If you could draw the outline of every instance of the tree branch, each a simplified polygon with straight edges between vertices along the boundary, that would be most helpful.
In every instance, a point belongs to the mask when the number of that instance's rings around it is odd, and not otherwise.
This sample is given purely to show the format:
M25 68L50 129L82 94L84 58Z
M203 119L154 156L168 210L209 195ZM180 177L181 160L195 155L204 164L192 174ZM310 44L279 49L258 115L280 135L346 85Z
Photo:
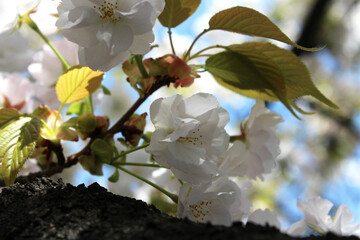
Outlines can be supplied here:
M321 30L321 26L327 14L329 8L333 0L316 0L314 4L310 10L304 22L304 26L300 35L297 41L298 45L311 48L318 46L324 43L319 43ZM292 52L299 56L307 52L296 48L292 48Z
M24 183L31 182L36 178L43 177L49 177L55 174L60 173L65 169L77 164L81 155L90 155L91 153L90 147L93 141L97 138L103 138L108 135L113 135L124 130L124 124L134 113L141 104L146 101L149 96L162 87L167 85L168 86L176 80L168 76L157 76L157 80L147 93L146 93L135 102L130 108L109 130L102 134L98 134L92 137L89 143L79 152L70 156L65 159L60 159L61 164L52 163L50 167L44 170L24 176L18 176L15 181L22 184ZM5 182L0 179L0 187L5 186ZM57 156L59 153L57 151Z

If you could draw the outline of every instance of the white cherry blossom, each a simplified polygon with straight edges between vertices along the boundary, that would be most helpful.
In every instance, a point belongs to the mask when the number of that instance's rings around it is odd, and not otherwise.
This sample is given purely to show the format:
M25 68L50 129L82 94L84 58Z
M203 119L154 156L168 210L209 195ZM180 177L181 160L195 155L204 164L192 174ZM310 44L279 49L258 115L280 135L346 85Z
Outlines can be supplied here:
M257 209L249 216L247 221L250 222L258 224L264 226L269 225L277 228L280 229L281 227L280 223L275 212L273 212L268 209L263 210L261 209Z
M34 93L32 90L33 88L33 84L27 78L23 77L18 73L0 73L0 107L8 107L9 103L11 107L17 108L17 110L22 110L22 112L29 112L32 108L30 101Z
M313 230L322 234L324 234L328 232L332 232L336 234L345 236L349 235L353 235L360 236L360 223L352 223L354 219L353 215L350 210L346 205L342 204L339 206L334 216L330 216L329 213L334 204L327 200L320 197L316 197L303 201L298 198L297 206L300 211L305 215L305 219L295 223L296 228L291 226L287 233L293 235L298 235L302 233L299 231L293 231L300 228L305 230L304 226L308 226Z
M9 30L0 34L0 71L5 72L19 72L26 71L27 67L32 61L32 56L34 52L30 47L30 41L26 38L18 31L11 33L11 30Z
M18 19L18 17L25 14L33 8L35 7L38 2L39 1L31 0L13 0L9 1L5 0L1 0L0 3L0 33L2 33L10 30L13 29Z
M31 19L36 23L40 30L44 35L48 35L55 34L58 30L55 24L58 18L56 17L57 13L58 15L57 8L60 2L60 0L41 0L36 8L36 11L30 15ZM36 0L34 1L37 2Z
M209 222L215 225L221 225L230 226L235 221L239 221L246 217L251 207L251 203L244 194L243 190L239 188L237 184L227 178L222 176L223 177L217 177L214 181L196 186L193 186L187 183L181 186L178 205L178 215L181 219L186 217L195 222Z
M152 31L155 21L162 11L165 5L165 0L62 0L58 8L59 18L56 24L58 28L62 29L65 37L79 45L79 57L81 65L86 65L96 70L106 71L122 62L130 53L135 54L146 54L150 49L150 45L154 40L154 35Z
M30 113L41 104L45 104L53 108L57 108L61 105L56 96L55 88L50 88L46 86L42 86L38 84L33 83L27 78L18 73L0 73L0 107L10 107L15 108L20 111L24 113Z
M277 114L268 110L265 106L263 101L257 100L251 111L250 116L241 123L241 139L234 142L227 152L223 155L220 166L222 174L230 176L246 176L253 180L257 177L263 179L263 173L270 173L275 164L275 158L279 155L280 151L279 146L280 142L275 133L275 128L283 119Z
M56 82L59 77L64 71L62 64L51 48L45 44L41 51L36 53L33 58L33 64L29 65L28 70L32 77L36 80L37 84L44 86L54 86ZM77 49L77 45L71 42L64 38L53 41L52 43L71 66L79 64L78 59Z
M213 95L204 93L199 93L185 99L182 95L177 95L167 98L161 98L154 101L150 107L150 117L156 129L151 136L150 146L146 148L147 152L153 154L155 160L160 164L171 169L176 177L192 184L198 184L210 181L211 177L218 173L218 163L220 155L228 148L229 137L224 128L229 121L229 116L227 111L221 107Z

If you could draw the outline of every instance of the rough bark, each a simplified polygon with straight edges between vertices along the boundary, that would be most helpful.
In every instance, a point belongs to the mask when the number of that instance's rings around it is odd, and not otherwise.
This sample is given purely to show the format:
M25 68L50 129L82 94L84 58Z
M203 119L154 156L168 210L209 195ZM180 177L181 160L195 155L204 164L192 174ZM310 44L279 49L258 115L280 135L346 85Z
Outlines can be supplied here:
M259 226L252 224L235 223L230 227L213 226L209 224L199 224L165 215L159 212L156 208L141 201L112 194L97 184L93 184L86 188L83 184L76 187L60 182L55 182L45 178L40 178L31 183L14 185L3 189L0 195L0 239L44 239L48 240L55 239L82 239L93 240L105 239L109 240L118 239L194 239L198 240L207 239L262 239L266 240L283 239L296 239L281 233L276 228ZM332 234L322 237L309 237L304 239L343 239ZM346 239L358 239L353 236Z

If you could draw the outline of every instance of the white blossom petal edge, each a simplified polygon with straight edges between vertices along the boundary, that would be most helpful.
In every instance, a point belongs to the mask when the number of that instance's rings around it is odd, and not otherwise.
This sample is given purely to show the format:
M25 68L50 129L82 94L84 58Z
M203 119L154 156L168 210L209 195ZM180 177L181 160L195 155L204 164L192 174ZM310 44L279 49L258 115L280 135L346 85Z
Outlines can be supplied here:
M339 206L335 214L333 217L329 215L329 212L334 205L329 201L320 197L315 197L308 200L302 201L298 199L297 208L305 215L305 219L295 223L298 229L300 225L307 225L313 230L322 234L329 232L329 231L339 235L346 235L344 236L353 235L360 236L360 223L352 223L354 217L350 210L346 205L342 204ZM286 232L291 235L295 235L291 231Z
M178 215L181 219L186 217L195 222L209 222L215 225L221 225L230 226L234 221L238 221L247 216L251 206L251 202L247 198L242 190L238 186L238 185L227 178L223 176L215 178L213 182L202 184L198 186L193 186L187 183L181 186L179 195L178 210Z
M275 212L273 212L268 209L263 210L261 209L257 209L249 216L248 221L249 222L255 223L260 225L265 226L267 225L275 227L279 229L281 228L281 226L277 216Z
M229 176L246 176L253 180L257 177L263 179L263 173L270 173L275 165L275 158L280 154L280 147L279 149L280 142L275 133L275 129L282 120L281 116L273 112L266 108L264 102L260 100L257 100L251 111L250 116L241 123L241 134L242 141L235 141L232 146L224 155L221 162L220 167L222 174Z
M95 70L107 71L119 64L131 53L136 54L146 54L150 49L150 45L154 40L154 35L152 31L155 21L162 11L165 5L165 0L62 0L58 8L59 18L55 25L64 32L62 32L67 39L79 45L79 60L81 65L85 65Z
M161 98L154 101L150 107L150 117L156 129L152 134L150 144L146 149L147 152L153 154L155 160L160 164L171 169L175 176L180 179L193 184L198 184L211 181L211 177L215 176L218 172L218 164L220 157L227 149L229 142L229 137L224 128L229 121L229 115L227 111L221 107L213 95L205 93L199 93L185 99L182 95L177 95L167 98Z
M14 27L19 16L26 14L29 11L34 7L36 6L37 2L38 1L30 0L15 0L7 1L4 0L0 1L0 33L2 33L10 30Z

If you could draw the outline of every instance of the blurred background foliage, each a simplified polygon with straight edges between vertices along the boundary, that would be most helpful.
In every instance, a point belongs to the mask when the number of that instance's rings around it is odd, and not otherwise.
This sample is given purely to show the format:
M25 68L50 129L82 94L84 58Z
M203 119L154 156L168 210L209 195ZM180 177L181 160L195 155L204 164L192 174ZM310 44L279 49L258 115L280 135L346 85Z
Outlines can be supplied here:
M358 222L360 218L360 150L359 146L360 134L360 103L358 95L360 88L360 26L360 0L229 0L225 1L211 0L204 0L196 13L181 25L173 30L173 37L178 55L189 46L194 37L207 27L207 23L212 15L223 9L239 5L253 8L269 17L293 40L304 47L313 47L326 46L322 51L307 53L282 44L276 44L291 50L303 60L310 70L314 82L323 93L341 108L333 110L311 98L298 99L298 103L301 107L315 114L302 116L301 122L279 103L268 103L268 107L283 116L284 122L280 125L278 133L281 141L281 150L276 170L263 181L256 181L249 195L254 201L254 208L269 208L276 211L281 217L283 228L303 217L296 207L297 198L304 199L319 195L328 199L336 205L343 203L350 207ZM179 92L187 96L200 91L214 93L219 99L222 106L230 112L231 122L227 129L230 134L239 134L239 122L247 116L254 101L237 95L219 86L208 74L204 73L192 87L184 89L165 88L160 90L139 109L138 113L148 112L148 107L154 99L171 95ZM121 172L119 183L110 183L106 180L114 171L109 167L104 167L104 177L95 177L82 170L79 165L65 171L61 177L74 184L98 182L115 193L136 197L155 204L166 212L172 212L176 210L163 196L146 185ZM108 115L113 123L120 117L137 97L136 92L131 89L119 67L106 74L105 84L112 92L111 98L105 96L97 108L99 114ZM215 43L225 44L238 43L251 40L264 41L263 39L257 39L214 31L203 37L195 47L195 51ZM160 47L154 49L148 56L158 57L171 52L166 29L157 24L156 29L156 43ZM137 152L129 156L128 160L148 160L146 152ZM152 178L156 175L149 169L132 168L142 176ZM148 117L147 131L154 129ZM69 153L74 148L68 147Z

